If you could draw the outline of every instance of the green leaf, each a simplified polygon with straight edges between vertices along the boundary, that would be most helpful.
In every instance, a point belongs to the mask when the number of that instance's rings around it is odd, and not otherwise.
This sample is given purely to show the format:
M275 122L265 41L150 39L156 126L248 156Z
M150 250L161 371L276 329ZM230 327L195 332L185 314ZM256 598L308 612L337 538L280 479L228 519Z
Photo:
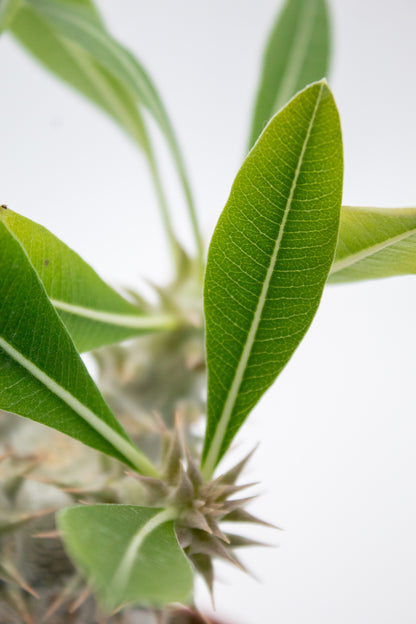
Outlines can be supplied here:
M70 0L27 0L27 4L51 27L57 36L75 44L85 52L119 84L136 104L147 109L157 122L167 141L184 190L200 259L202 258L203 248L193 200L184 164L177 140L165 108L155 87L145 69L131 53L113 38L109 34L85 6L85 2ZM147 150L153 177L157 177L154 156L149 145ZM161 192L159 180L154 180L159 196ZM160 200L162 207L162 212L166 212L163 196ZM175 246L173 235L170 231L171 246Z
M79 91L107 113L147 152L149 148L149 142L141 115L134 99L117 79L76 43L62 36L52 27L32 7L24 5L20 11L12 26L12 31L17 40L47 68L60 78ZM94 20L94 14L89 12L90 18ZM95 18L98 29L100 22Z
M330 25L326 0L287 0L270 34L264 54L262 71L254 110L249 142L249 148L254 144L264 127L274 113L281 109L295 94L309 84L327 75L330 55Z
M105 609L110 611L122 605L134 603L144 606L161 607L166 604L174 602L188 602L191 597L193 585L193 573L190 565L176 538L174 530L175 511L171 509L162 509L122 505L94 505L67 508L58 514L58 526L62 534L67 551L75 563L83 572L97 594Z
M27 253L52 302L64 322L79 352L91 350L103 345L124 340L128 338L153 331L170 329L178 322L172 316L164 315L149 316L144 314L135 306L127 301L101 279L93 269L74 252L45 228L30 220L15 213L9 209L0 209L0 218L14 234Z
M205 281L206 344L208 371L208 421L203 458L204 475L209 477L247 415L289 360L313 319L333 260L338 230L343 170L341 133L338 114L332 95L324 81L310 86L293 99L269 124L244 162L234 182L229 199L216 227L209 250Z
M16 16L22 4L22 0L0 0L0 34L5 30L9 28Z
M49 300L43 286L23 249L3 219L0 220L0 409L26 417L63 432L102 452L114 457L145 474L156 474L154 467L132 443L109 409L86 369L76 350L70 337Z
M343 207L341 213L340 231L335 258L328 281L334 283L373 279L416 273L416 208L386 209L349 207Z

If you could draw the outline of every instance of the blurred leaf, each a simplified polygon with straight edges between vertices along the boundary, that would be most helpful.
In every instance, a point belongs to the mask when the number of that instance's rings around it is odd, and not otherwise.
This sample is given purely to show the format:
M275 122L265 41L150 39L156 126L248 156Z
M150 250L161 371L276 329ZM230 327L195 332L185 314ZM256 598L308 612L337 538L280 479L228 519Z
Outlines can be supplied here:
M17 14L22 4L22 0L0 0L0 34L5 30L9 28Z
M20 11L13 24L12 31L17 40L46 67L63 80L68 83L113 117L124 129L145 151L149 151L149 142L141 115L134 99L118 80L81 47L74 42L58 34L34 9L25 5ZM99 20L96 27L100 27Z
M203 468L206 478L210 475L248 414L291 357L314 317L333 260L338 230L343 174L341 129L335 102L325 82L319 82L304 90L273 118L244 162L234 182L229 199L216 227L209 250L205 281L206 344L208 371L208 422L203 458Z
M44 227L10 210L1 210L3 221L16 237L27 253L52 302L63 320L79 352L91 350L103 345L124 340L131 337L151 332L169 329L177 324L173 316L144 314L134 305L128 302L102 280L92 268L73 251Z
M177 540L174 530L174 510L121 505L92 505L67 508L58 514L58 523L67 551L77 566L81 569L96 592L103 606L110 611L122 605L135 603L144 606L160 607L171 602L186 602L191 598L193 586L193 573L190 565Z
M68 333L56 313L28 257L2 217L6 211L0 208L0 409L26 417L56 429L79 440L88 445L120 460L145 474L155 474L155 470L150 463L132 443L109 409L81 360Z
M416 273L416 208L388 209L349 207L343 207L341 213L340 230L335 259L327 282L336 283L382 278L386 277Z
M249 145L249 149L253 145L272 115L279 110L299 91L309 84L327 76L330 53L330 27L328 10L326 0L287 0L270 34L264 54L262 71L254 110Z
M171 124L165 108L159 95L147 72L135 57L106 31L91 8L91 4L84 1L74 0L26 0L27 4L47 23L57 37L75 45L86 53L100 69L104 69L115 84L121 85L124 91L124 105L129 97L129 110L132 101L148 110L157 122L169 145L187 201L199 255L202 256L202 244L191 192L182 156ZM146 149L153 177L157 177L155 161L151 148L147 144ZM155 183L163 211L166 211L159 180L155 179ZM172 232L169 232L170 240L174 241Z

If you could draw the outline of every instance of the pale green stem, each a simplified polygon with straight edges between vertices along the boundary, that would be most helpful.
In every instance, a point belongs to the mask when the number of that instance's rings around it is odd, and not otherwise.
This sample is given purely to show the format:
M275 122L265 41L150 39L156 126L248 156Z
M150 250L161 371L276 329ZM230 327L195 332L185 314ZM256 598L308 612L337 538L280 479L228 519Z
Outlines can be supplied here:
M169 245L172 257L173 257L176 268L178 270L180 261L178 244L173 229L171 219L169 213L167 200L165 194L160 175L153 152L149 145L148 154L148 158L149 166L155 190L157 197L161 215Z

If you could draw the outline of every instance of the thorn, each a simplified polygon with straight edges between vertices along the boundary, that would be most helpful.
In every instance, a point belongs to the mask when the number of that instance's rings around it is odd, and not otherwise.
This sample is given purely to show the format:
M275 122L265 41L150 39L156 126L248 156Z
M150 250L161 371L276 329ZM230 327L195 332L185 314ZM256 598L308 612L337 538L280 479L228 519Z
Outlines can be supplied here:
M176 480L180 471L179 464L182 457L182 449L180 435L176 427L171 434L171 440L168 448L165 465L163 473L167 481L174 484Z
M204 554L212 557L216 556L226 560L235 565L244 572L245 570L244 566L228 551L226 547L221 541L214 537L202 532L198 535L196 529L193 533L193 540L189 550L189 555Z
M193 485L184 468L181 461L179 463L179 474L177 487L171 496L171 499L173 503L181 505L190 505L193 501L195 497L195 493Z
M237 480L240 474L249 460L257 449L259 445L259 442L238 464L222 475L219 476L215 481L221 484L234 484Z
M217 537L223 541L228 544L230 543L228 538L226 534L222 532L214 518L212 518L208 517L207 520L211 529L211 533L212 533Z
M178 541L182 549L189 547L192 541L192 534L191 530L185 527L175 526L175 530Z
M256 498L258 498L255 496L250 496L252 497L248 497L241 499L236 499L225 501L223 504L224 515L229 513L237 509L243 508L246 504Z
M0 577L5 576L5 580L12 582L16 584L22 589L30 594L39 600L39 596L35 590L27 583L13 563L10 561L3 561L0 565ZM4 574L1 572L4 571Z
M156 503L161 500L165 499L169 491L169 488L163 480L152 477L143 476L133 472L127 471L126 470L125 474L134 478L145 488L150 498L149 502Z
M271 547L274 545L254 540L235 534L227 533L228 542L232 548L244 547L248 546L265 547Z
M196 554L191 557L191 560L195 567L197 571L203 578L208 588L212 604L213 609L215 610L215 603L213 589L214 578L214 574L212 562L211 558L207 555L201 554Z
M222 521L227 522L246 522L260 525L278 530L284 530L279 527L268 522L260 519L243 509L236 509L230 513L229 513L222 518Z
M206 532L209 534L213 534L213 531L206 518L202 513L197 510L191 509L185 513L183 517L183 521L186 526L190 528L198 529Z
M198 489L203 483L203 478L200 471L198 464L192 456L188 447L185 444L185 452L187 464L187 473L195 488Z
M65 601L71 594L76 588L79 582L78 576L73 576L68 582L60 593L47 610L41 621L43 623L45 622L61 608Z
M48 531L36 533L32 534L31 538L36 538L43 539L47 538L54 539L60 539L61 535L59 531L55 530L56 531Z
M76 600L70 605L69 609L69 613L72 614L80 607L81 607L91 594L91 589L87 586L85 586L83 590L81 592Z

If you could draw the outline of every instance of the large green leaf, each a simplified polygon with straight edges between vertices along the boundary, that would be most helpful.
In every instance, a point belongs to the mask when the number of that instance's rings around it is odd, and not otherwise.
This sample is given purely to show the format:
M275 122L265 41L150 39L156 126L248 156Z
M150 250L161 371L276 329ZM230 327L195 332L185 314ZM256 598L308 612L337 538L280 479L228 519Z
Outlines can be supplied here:
M109 409L86 369L76 350L70 337L49 300L42 284L22 247L3 219L0 220L0 409L26 417L59 430L95 448L124 462L145 474L156 474L153 466L132 443Z
M16 16L22 4L22 0L0 0L0 33L9 28L11 24Z
M59 313L73 339L78 351L87 351L109 343L116 342L151 331L169 329L177 323L173 317L165 315L149 316L127 301L101 279L93 269L74 252L45 228L30 220L9 210L0 208L0 218L14 234L26 251L52 302Z
M327 75L330 55L330 30L328 10L326 0L287 0L270 34L264 54L262 71L255 105L248 147L252 146L273 114L286 104L295 94L309 84Z
M58 525L63 537L66 548L70 556L83 572L107 610L113 610L121 605L135 603L140 605L160 607L168 603L177 602L188 602L191 597L193 586L193 572L187 559L179 545L174 532L174 510L121 505L93 505L67 508L59 513Z
M216 227L209 250L205 281L206 344L208 369L208 423L203 458L204 474L209 477L245 418L291 357L313 319L333 260L337 237L341 199L343 170L341 133L338 114L332 95L324 81L310 86L293 99L269 124L244 162L234 182L229 199Z
M87 52L76 43L62 36L37 12L29 6L24 5L19 12L12 26L12 31L17 40L45 66L51 71L83 94L113 117L124 129L145 151L149 151L149 142L141 115L134 99L118 80L101 65ZM98 29L101 25L96 16L95 21ZM94 20L94 11L87 14Z
M416 273L416 208L386 209L351 207L343 207L341 213L340 230L335 259L328 279L328 283L336 283L381 278Z

